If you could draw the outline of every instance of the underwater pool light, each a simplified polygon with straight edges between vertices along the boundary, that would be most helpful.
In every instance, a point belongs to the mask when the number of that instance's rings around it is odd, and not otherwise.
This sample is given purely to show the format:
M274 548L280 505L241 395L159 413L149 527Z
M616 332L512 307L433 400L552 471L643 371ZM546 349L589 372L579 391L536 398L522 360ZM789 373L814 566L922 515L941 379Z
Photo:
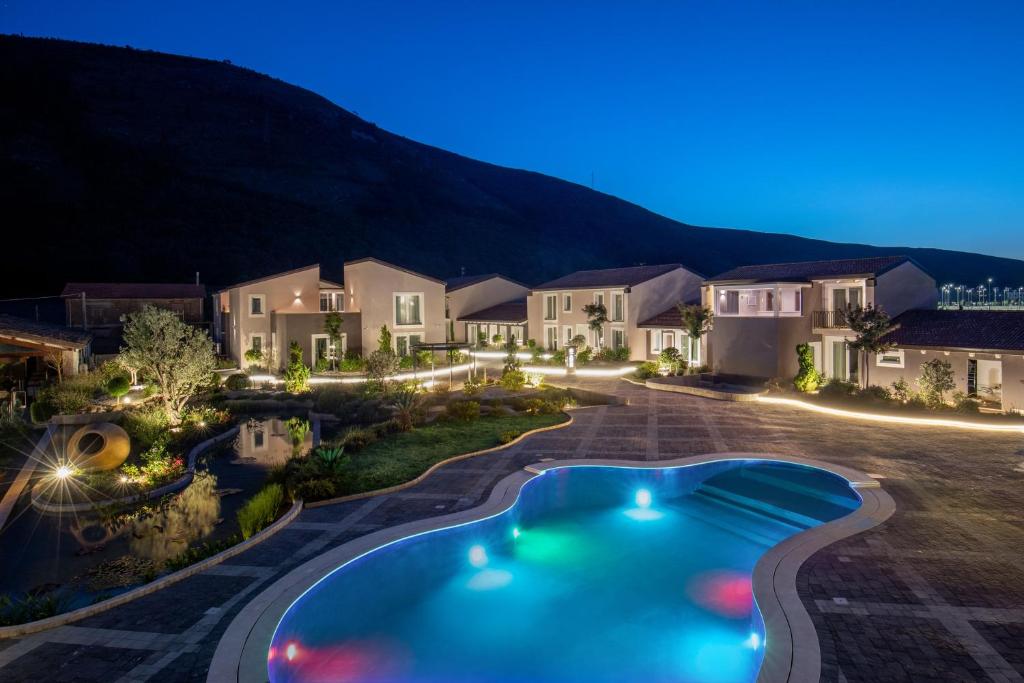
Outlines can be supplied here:
M745 642L745 645L751 649L755 650L759 649L761 643L761 639L759 634L753 631Z
M288 661L293 661L296 657L298 653L298 649L296 644L293 642L287 645L285 653L286 657Z
M478 568L482 568L486 566L488 562L487 554L483 546L479 545L474 545L469 552L469 561L472 566Z
M514 539L518 539L520 537L521 533L521 532L518 527L514 527L512 531L512 535Z
M651 492L647 489L639 489L635 495L635 502L638 507L644 509L650 508L652 501L652 497Z

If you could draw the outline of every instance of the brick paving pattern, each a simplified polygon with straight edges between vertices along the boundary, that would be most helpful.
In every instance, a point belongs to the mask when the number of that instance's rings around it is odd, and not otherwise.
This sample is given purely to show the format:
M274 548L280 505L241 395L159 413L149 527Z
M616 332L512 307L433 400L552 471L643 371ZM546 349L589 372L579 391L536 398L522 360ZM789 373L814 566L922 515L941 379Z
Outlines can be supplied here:
M303 511L297 520L270 540L209 570L147 597L77 623L13 641L0 641L0 681L203 681L222 632L247 601L291 569L322 552L383 527L470 508L484 501L497 480L539 459L612 458L654 461L719 451L780 452L843 464L878 476L897 504L897 513L884 525L830 546L812 557L798 574L798 589L817 629L822 653L822 681L1024 681L1024 441L1021 437L904 426L882 426L811 414L779 406L721 402L653 391L617 380L587 382L587 387L627 396L631 404L577 410L572 427L529 438L509 450L448 465L414 488L399 493Z

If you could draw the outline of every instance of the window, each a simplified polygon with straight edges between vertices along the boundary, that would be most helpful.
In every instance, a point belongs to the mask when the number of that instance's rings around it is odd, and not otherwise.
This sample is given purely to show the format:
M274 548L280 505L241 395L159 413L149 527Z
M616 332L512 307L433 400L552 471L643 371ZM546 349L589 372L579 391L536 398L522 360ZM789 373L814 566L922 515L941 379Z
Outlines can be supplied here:
M409 335L399 335L395 337L396 352L401 357L412 355L413 347L421 343L422 339L421 335L413 334Z
M395 295L395 324L408 326L415 325L422 325L421 302L422 294L402 293Z
M545 345L547 349L553 351L558 349L558 330L557 326L545 326Z
M557 319L557 295L545 295L545 305L544 320L553 320Z
M886 367L903 368L905 363L903 350L899 349L893 349L877 354L876 361L876 366Z
M780 303L779 310L782 315L797 315L801 313L802 309L802 289L798 288L784 288L780 287L779 292Z
M612 339L612 349L620 349L626 347L625 332L622 328L613 328L611 337Z
M259 426L253 427L251 432L252 440L252 450L263 450L266 446L265 432L262 421Z
M250 316L258 317L265 315L265 295L250 295L249 299L250 305L249 309L250 311Z
M735 289L725 289L717 290L716 306L718 315L749 317L774 316L777 306L777 301L774 288L759 288Z
M624 319L624 294L621 292L614 292L612 295L612 303L611 320L615 322L622 322Z
M563 345L567 346L571 343L573 336L573 328L570 324L563 327Z
M563 312L571 312L572 308L572 294L563 294Z
M862 306L862 289L859 287L842 287L832 289L832 310L843 310L847 308L857 308Z
M652 330L649 332L650 338L650 348L652 354L659 354L661 350L662 333L658 330Z
M325 292L321 292L319 296L319 310L322 312L328 312L333 309L332 305L332 294Z
M596 292L594 295L594 303L597 305L604 305L605 299L603 292Z
M510 326L509 331L510 339L514 339L517 345L522 345L524 342L524 338L525 334L523 326L519 325L520 326Z
M262 353L264 345L264 336L261 334L252 334L250 342L251 346L250 348L255 352Z

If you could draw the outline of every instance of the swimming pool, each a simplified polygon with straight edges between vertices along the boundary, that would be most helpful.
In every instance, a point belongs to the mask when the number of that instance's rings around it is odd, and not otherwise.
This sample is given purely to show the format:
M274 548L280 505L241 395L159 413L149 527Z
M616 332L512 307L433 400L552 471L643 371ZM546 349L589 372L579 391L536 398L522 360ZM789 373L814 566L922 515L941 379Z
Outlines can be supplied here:
M274 633L267 661L270 681L406 683L483 683L639 681L751 681L756 678L765 647L764 628L751 594L751 573L759 558L771 547L797 533L848 514L860 506L860 498L844 478L803 465L755 460L723 460L672 468L566 467L550 470L524 484L513 507L486 519L400 539L348 562L311 587L288 608Z

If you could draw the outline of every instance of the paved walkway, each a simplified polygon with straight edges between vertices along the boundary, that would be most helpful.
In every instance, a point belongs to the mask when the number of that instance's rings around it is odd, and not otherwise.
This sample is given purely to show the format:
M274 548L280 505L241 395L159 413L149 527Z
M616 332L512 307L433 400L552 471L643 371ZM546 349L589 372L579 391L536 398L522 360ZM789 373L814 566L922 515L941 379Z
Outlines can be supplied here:
M512 449L446 466L418 486L400 493L304 511L296 522L265 543L214 568L140 600L69 626L14 641L0 641L0 681L202 681L222 631L247 601L281 575L320 552L382 527L480 505L496 482L509 473L537 460L600 457L654 461L717 451L784 452L844 464L884 478L883 486L897 501L898 511L886 524L828 548L813 557L799 573L798 588L819 632L825 681L1024 681L1024 442L1020 437L903 426L879 426L756 404L728 403L651 391L620 381L588 382L586 386L627 395L631 405L580 410L572 427L529 438Z

